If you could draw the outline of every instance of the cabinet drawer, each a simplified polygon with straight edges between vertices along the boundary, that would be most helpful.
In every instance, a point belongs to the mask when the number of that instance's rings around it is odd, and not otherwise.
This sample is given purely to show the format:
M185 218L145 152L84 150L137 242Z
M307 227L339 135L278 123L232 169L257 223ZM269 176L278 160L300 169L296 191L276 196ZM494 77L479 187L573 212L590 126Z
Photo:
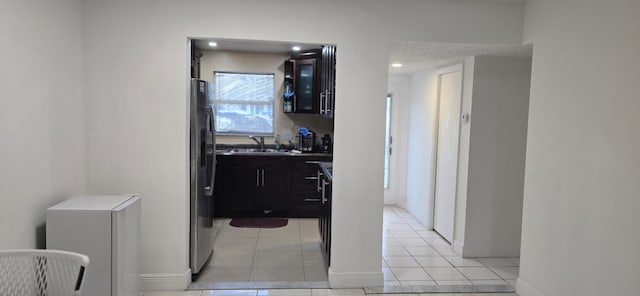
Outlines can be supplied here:
M311 180L303 179L301 180L294 180L293 185L293 190L296 191L311 191L316 192L318 187L318 181L316 180Z
M311 170L303 172L299 171L294 172L292 177L293 177L294 182L307 183L317 183L318 177L317 170L312 171Z
M303 191L305 192L298 191L294 191L292 197L292 201L295 203L320 203L320 195L321 194L316 191Z
M295 164L295 168L303 168L308 167L314 169L314 170L318 168L318 162L325 162L330 161L332 160L332 156L311 156L307 157L300 157L300 159L296 159Z

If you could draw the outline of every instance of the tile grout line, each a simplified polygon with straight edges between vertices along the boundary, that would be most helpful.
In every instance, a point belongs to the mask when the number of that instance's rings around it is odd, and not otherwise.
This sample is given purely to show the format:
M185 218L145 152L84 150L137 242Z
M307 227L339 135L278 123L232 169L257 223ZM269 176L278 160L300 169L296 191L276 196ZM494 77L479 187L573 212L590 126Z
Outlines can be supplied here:
M262 233L261 229L258 229L258 234L256 240L253 251L253 256L249 274L249 279L248 277L247 282L251 282L253 280L251 280L254 275L254 265L256 261L257 253L258 250L257 247L259 243L260 239L261 231ZM257 292L256 290L256 294L257 296Z

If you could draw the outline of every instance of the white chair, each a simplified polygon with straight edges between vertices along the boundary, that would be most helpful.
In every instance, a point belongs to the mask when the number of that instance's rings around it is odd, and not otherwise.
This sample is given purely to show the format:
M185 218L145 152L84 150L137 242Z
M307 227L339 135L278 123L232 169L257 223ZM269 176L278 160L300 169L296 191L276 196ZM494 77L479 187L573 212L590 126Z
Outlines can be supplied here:
M26 249L22 250L8 250L0 251L0 296L63 296L80 295L89 259L86 255L71 252L54 250Z

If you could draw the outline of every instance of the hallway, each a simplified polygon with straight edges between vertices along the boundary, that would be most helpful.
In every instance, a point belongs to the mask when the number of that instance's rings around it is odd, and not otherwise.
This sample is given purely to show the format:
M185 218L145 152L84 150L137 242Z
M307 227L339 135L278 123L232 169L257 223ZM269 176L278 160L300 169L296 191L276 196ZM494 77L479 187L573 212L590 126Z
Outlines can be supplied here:
M509 285L514 289L519 270L519 258L462 258L453 252L449 243L440 237L437 233L426 228L401 207L384 207L383 259L382 264L385 277L385 291L407 291L398 287L410 286L447 285Z

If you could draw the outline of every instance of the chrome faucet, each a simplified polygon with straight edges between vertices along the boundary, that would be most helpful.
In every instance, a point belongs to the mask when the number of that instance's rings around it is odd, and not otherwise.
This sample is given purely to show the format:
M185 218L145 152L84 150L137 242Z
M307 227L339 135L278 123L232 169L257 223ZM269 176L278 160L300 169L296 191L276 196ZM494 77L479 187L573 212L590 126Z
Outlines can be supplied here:
M260 136L260 140L259 141L256 137L252 136L249 136L249 138L256 142L260 147L260 150L264 150L264 137Z

